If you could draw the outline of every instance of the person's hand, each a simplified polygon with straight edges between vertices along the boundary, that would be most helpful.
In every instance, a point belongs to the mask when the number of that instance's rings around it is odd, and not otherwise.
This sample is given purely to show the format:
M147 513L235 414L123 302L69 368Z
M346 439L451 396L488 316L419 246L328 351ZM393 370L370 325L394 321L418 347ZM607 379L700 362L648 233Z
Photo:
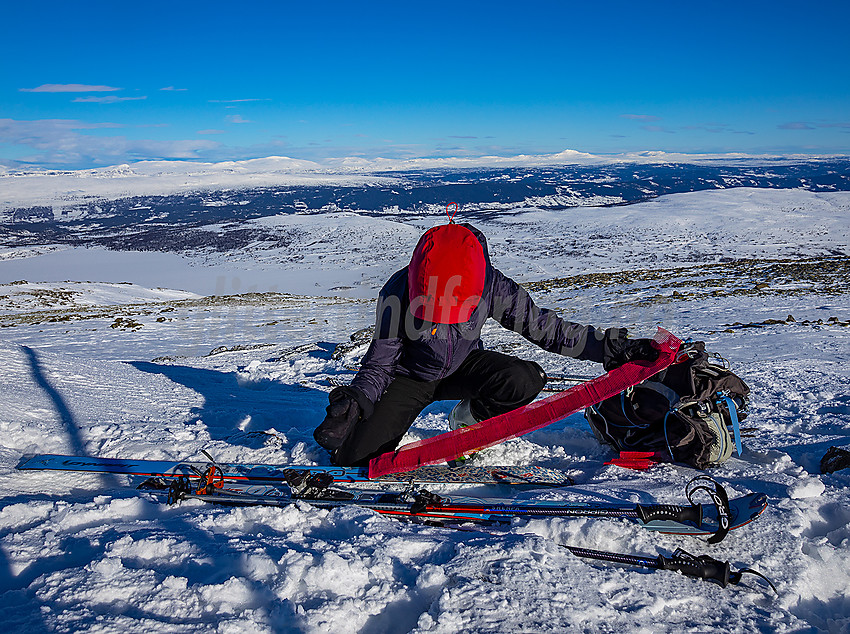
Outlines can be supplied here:
M324 420L314 431L313 436L317 443L331 453L340 447L347 436L361 418L363 411L359 404L353 389L346 387L337 387L329 395L329 404L326 409L327 414Z
M654 346L653 340L645 338L631 339L627 338L627 328L610 328L605 331L603 346L603 366L606 372L616 368L628 362L637 361L654 361L658 358L659 352Z

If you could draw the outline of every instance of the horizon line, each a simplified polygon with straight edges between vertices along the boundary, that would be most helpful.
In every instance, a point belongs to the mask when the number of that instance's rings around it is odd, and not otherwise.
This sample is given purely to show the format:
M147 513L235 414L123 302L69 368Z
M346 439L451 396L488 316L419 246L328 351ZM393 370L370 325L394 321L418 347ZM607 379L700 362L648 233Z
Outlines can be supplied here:
M289 171L367 172L372 171L402 171L418 169L483 168L551 166L588 166L623 163L647 164L658 163L691 163L733 161L805 161L850 159L850 153L811 153L789 152L785 153L709 152L672 152L656 150L610 153L589 153L568 149L557 153L537 154L458 156L433 157L427 156L402 158L350 156L332 157L317 160L278 155L212 160L200 157L140 159L136 161L89 167L52 167L47 164L0 158L0 176L49 172L96 172L149 164L191 165L215 167L234 164L247 166L265 161L277 162L275 172L287 167Z

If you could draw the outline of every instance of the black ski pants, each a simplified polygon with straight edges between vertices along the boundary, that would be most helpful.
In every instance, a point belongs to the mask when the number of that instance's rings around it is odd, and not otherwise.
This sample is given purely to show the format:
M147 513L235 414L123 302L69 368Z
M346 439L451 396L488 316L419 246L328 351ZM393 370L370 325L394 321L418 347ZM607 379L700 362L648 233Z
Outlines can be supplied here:
M369 418L359 421L332 456L333 462L340 466L365 466L371 458L396 448L404 435L422 410L434 401L471 399L471 412L480 421L515 409L531 402L545 385L546 375L537 363L492 351L473 350L454 373L445 378L426 382L402 376L396 376L376 404L372 414Z

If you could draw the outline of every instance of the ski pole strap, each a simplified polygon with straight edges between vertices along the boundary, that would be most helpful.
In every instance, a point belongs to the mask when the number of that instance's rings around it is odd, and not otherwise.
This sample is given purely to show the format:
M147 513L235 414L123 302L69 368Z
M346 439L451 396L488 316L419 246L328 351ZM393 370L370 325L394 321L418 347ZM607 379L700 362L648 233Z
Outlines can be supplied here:
M761 579L778 595L778 591L772 582L764 575L750 568L744 568L738 571L734 571L730 572L730 583L737 585L741 580L742 575L745 573L753 574Z
M739 457L742 455L742 446L740 425L736 406L734 402L730 397L727 396L723 399L727 406L733 426L734 438L737 452Z
M738 571L732 571L729 562L722 562L707 555L695 556L681 549L677 549L669 559L659 555L658 561L662 569L678 571L687 576L706 579L718 582L723 588L729 584L738 585L744 573L750 573L764 580L773 591L778 594L775 585L762 574L750 568L745 568Z
M659 569L677 571L687 576L715 581L719 583L722 587L726 587L730 582L731 567L729 562L722 562L707 555L695 556L681 549L677 549L669 559L659 554L657 560Z
M693 478L686 487L686 494L687 498L692 505L696 505L693 498L698 491L702 491L708 494L714 504L717 513L718 527L712 536L708 539L708 543L713 544L722 541L729 531L731 526L731 511L727 493L723 487L716 481L708 476L703 475Z

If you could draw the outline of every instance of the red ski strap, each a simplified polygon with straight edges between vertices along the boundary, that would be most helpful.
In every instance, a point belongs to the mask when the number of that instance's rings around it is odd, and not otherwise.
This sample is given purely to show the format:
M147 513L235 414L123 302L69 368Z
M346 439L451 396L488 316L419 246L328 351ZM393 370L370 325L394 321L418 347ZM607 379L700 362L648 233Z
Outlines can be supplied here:
M621 451L620 456L605 463L607 465L613 465L636 470L647 470L659 463L661 456L656 452Z
M654 338L655 345L659 350L659 358L653 362L629 362L603 375L562 392L501 415L482 421L478 423L410 444L372 459L369 466L369 477L373 478L388 474L407 472L421 466L446 462L534 431L612 396L654 375L675 362L681 341L670 333L660 328Z

